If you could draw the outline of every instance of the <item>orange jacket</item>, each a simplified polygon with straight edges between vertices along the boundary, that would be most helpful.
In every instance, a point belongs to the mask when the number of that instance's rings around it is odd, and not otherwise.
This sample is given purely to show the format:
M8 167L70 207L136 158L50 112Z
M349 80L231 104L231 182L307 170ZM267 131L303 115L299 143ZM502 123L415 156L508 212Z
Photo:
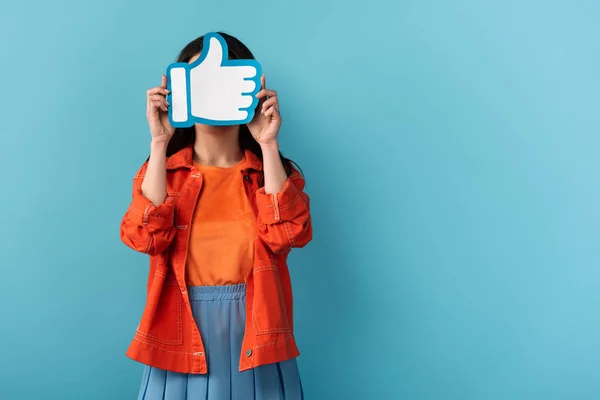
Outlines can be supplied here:
M126 354L134 360L154 367L182 373L203 374L208 372L203 342L194 320L185 282L185 269L191 220L202 183L202 176L193 163L193 148L188 146L167 159L167 197L162 204L155 205L142 194L141 186L147 167L146 162L133 179L132 201L121 223L120 237L123 242L133 249L150 255L150 263L146 304L139 326ZM243 171L246 192L257 219L257 234L253 269L246 283L246 324L239 366L240 372L264 364L284 361L299 355L293 333L293 306L291 282L286 260L291 248L304 246L313 238L308 195L303 191L305 183L300 173L296 170L289 176L284 189L276 195L266 194L262 187L263 177L261 162L252 152L246 151L247 166Z

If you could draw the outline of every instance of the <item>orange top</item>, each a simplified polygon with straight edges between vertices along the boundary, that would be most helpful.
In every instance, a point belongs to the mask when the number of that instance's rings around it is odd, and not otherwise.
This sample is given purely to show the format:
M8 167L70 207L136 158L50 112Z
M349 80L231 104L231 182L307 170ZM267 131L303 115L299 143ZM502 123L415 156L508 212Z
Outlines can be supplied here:
M245 158L232 167L226 168L196 164L203 177L202 189L192 218L186 269L186 284L190 286L207 286L236 284L245 282L246 278L252 267L255 237L255 217L245 192L242 173L245 163Z

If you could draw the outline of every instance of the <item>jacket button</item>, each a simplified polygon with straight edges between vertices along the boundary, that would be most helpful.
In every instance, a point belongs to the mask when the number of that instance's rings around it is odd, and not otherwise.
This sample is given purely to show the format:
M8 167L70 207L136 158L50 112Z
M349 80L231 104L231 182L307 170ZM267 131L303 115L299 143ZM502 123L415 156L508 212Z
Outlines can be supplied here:
M252 350L250 349L249 348L246 352L246 356L249 357L252 355Z

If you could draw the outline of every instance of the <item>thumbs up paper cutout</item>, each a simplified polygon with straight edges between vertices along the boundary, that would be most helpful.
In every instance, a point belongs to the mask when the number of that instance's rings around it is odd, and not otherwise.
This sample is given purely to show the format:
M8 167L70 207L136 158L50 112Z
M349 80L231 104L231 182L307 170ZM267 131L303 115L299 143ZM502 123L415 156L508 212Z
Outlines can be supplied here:
M256 95L260 89L261 65L255 60L250 59L238 60L229 60L227 43L223 37L216 33L210 33L204 36L203 49L198 59L192 63L174 63L168 66L166 74L168 82L167 87L171 92L167 98L170 103L169 112L170 123L174 127L189 127L196 123L218 126L244 124L250 122L254 115L254 110L258 102Z

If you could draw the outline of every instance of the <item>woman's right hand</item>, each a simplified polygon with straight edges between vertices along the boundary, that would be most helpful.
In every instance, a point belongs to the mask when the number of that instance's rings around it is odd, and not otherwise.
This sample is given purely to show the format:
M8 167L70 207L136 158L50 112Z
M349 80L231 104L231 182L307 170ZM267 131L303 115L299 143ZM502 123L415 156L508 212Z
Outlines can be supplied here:
M161 142L168 143L175 130L170 124L168 114L168 107L170 106L166 99L166 95L170 92L166 89L167 83L166 75L163 75L161 85L153 88L147 91L147 118L153 141L157 143Z

